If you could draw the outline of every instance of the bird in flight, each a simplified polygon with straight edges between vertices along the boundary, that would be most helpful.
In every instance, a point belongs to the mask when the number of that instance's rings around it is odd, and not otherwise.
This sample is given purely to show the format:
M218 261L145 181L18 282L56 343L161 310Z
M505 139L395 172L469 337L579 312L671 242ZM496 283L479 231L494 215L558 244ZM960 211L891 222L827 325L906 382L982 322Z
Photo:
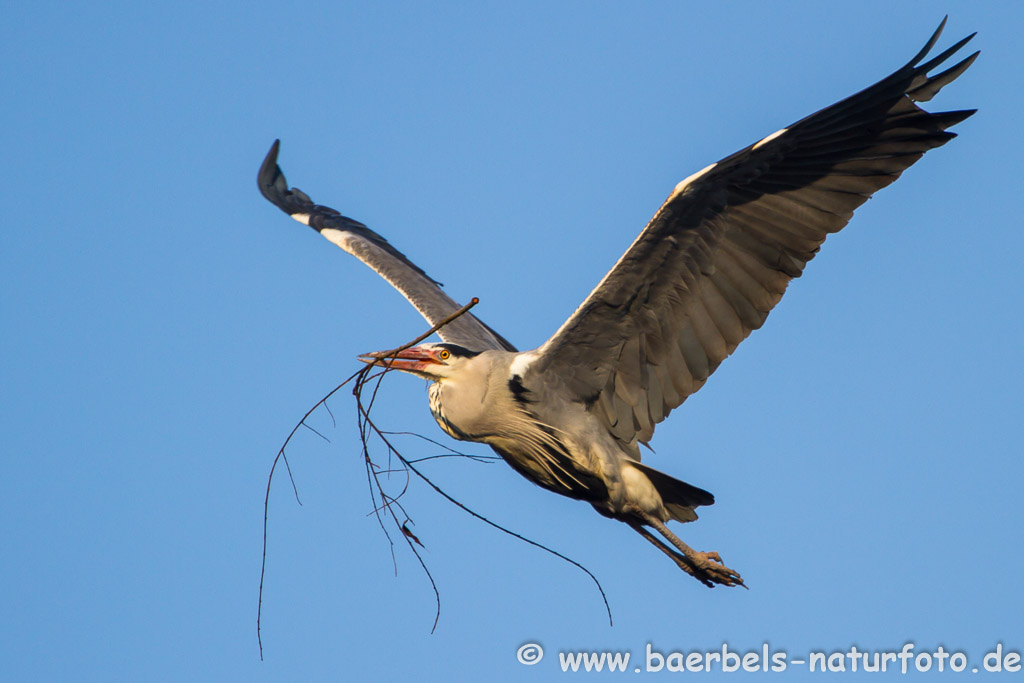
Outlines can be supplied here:
M631 246L565 323L541 347L523 352L469 312L439 328L440 343L423 343L384 360L370 353L360 358L367 363L385 365L429 380L429 408L440 427L455 439L486 443L525 478L549 491L590 503L601 515L624 522L705 585L744 585L739 573L725 566L717 552L696 552L669 529L666 523L694 521L697 507L713 504L713 494L643 464L639 447L651 441L656 426L700 387L737 345L762 324L793 278L799 277L828 235L843 229L856 209L928 152L956 136L946 130L973 114L975 109L930 113L918 107L967 70L977 52L939 73L928 75L972 39L974 33L930 60L924 61L943 31L945 18L922 50L900 69L873 85L764 138L680 181ZM279 141L274 142L258 174L259 190L270 202L368 265L402 293L433 326L461 308L436 282L378 233L289 187L277 163Z

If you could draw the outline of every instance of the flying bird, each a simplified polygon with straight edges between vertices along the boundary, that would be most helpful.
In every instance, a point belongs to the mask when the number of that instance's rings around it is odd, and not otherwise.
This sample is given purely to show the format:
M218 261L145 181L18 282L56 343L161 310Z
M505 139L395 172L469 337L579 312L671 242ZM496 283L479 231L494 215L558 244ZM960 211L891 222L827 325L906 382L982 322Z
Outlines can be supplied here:
M930 113L918 107L967 70L978 51L942 72L928 75L973 38L973 33L929 61L924 61L942 32L946 19L911 61L877 83L764 138L680 181L627 251L563 325L539 348L521 352L496 331L468 312L438 330L441 341L408 348L387 361L369 353L360 358L429 379L429 408L440 427L454 439L486 443L525 478L549 491L590 503L600 514L624 522L705 585L743 585L743 579L714 552L696 552L667 527L667 523L697 520L696 508L713 504L713 494L643 464L639 447L651 441L656 426L700 387L739 343L761 326L793 278L799 277L828 235L843 229L856 209L929 151L956 137L947 129L972 115L975 109ZM274 142L257 176L260 192L280 209L367 264L403 294L430 323L436 325L461 307L431 278L377 232L289 187L277 163L279 141Z

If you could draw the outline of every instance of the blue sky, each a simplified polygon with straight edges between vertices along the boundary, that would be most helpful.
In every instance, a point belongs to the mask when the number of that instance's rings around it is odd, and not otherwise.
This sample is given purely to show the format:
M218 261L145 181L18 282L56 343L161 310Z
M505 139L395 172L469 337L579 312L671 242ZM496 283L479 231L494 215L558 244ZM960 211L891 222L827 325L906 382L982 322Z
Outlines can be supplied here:
M11 3L0 26L5 215L0 264L0 414L8 457L0 486L0 679L531 680L560 676L556 652L575 649L631 651L760 650L762 643L789 653L862 649L960 650L975 667L995 644L1022 651L1021 354L1020 88L1022 6L1015 3L850 3L274 3ZM413 556L398 547L396 576L386 540L372 517L351 399L343 394L312 421L332 442L302 433L289 452L303 507L280 478L272 491L263 632L266 660L259 661L255 627L265 482L273 454L307 408L357 367L357 353L396 346L426 329L413 309L368 269L266 203L256 191L255 172L272 140L282 138L281 164L293 185L381 232L462 300L479 296L478 314L523 349L542 344L611 266L680 178L888 74L917 52L946 11L951 17L940 47L976 30L980 60L928 107L981 109L956 129L962 137L929 155L860 210L847 230L831 238L769 319L657 433L648 463L715 493L717 504L677 532L694 547L718 550L751 590L704 589L621 524L534 487L502 464L432 460L431 478L474 510L585 565L602 582L615 618L610 628L596 587L576 568L479 523L416 481L405 500L443 599L435 634L433 595ZM422 381L394 375L385 383L377 417L384 426L443 438L429 416ZM517 647L540 643L548 655L532 668L516 662ZM410 439L403 446L412 458L438 449Z

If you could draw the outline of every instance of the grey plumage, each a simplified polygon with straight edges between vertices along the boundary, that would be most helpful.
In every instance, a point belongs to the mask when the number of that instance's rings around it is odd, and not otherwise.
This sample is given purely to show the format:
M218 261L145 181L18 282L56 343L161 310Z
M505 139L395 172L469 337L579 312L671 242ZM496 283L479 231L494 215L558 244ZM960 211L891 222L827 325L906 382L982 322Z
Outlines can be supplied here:
M262 164L258 176L258 186L263 196L290 216L308 225L328 239L363 262L383 277L407 298L431 325L436 325L461 307L441 289L440 283L430 277L384 238L360 222L342 215L332 208L315 204L307 195L297 188L288 188L287 181L277 163L280 142L275 140ZM516 350L507 340L470 314L466 314L447 324L440 334L445 340L471 348Z
M681 181L619 261L559 330L540 348L519 354L506 340L469 313L439 331L444 343L415 346L388 363L431 380L430 407L440 426L454 438L487 443L524 477L549 490L591 503L600 513L626 522L673 559L680 568L707 584L742 585L739 574L723 566L716 553L696 553L665 527L665 522L696 520L695 507L714 503L711 494L640 463L639 445L651 440L655 426L699 388L739 343L762 324L793 278L799 277L828 235L843 228L857 208L926 153L956 136L946 130L975 112L971 110L930 113L918 107L968 69L977 52L937 75L927 75L974 36L969 36L923 64L943 29L945 19L923 49L905 66L868 88L795 123ZM280 208L367 263L405 295L432 324L459 309L437 284L378 234L288 186L276 163L279 144L275 142L258 175L261 192ZM655 528L669 544L652 535L644 526Z

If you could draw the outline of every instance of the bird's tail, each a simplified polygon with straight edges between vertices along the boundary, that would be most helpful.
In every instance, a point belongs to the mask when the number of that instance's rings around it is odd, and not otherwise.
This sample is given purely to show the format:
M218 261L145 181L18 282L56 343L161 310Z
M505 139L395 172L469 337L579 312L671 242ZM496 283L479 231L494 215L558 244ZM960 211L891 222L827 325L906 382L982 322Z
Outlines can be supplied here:
M698 518L694 509L699 506L706 506L714 504L714 496L709 492L674 478L660 471L633 460L630 465L641 471L651 482L661 497L665 507L672 519L682 522L694 521Z

